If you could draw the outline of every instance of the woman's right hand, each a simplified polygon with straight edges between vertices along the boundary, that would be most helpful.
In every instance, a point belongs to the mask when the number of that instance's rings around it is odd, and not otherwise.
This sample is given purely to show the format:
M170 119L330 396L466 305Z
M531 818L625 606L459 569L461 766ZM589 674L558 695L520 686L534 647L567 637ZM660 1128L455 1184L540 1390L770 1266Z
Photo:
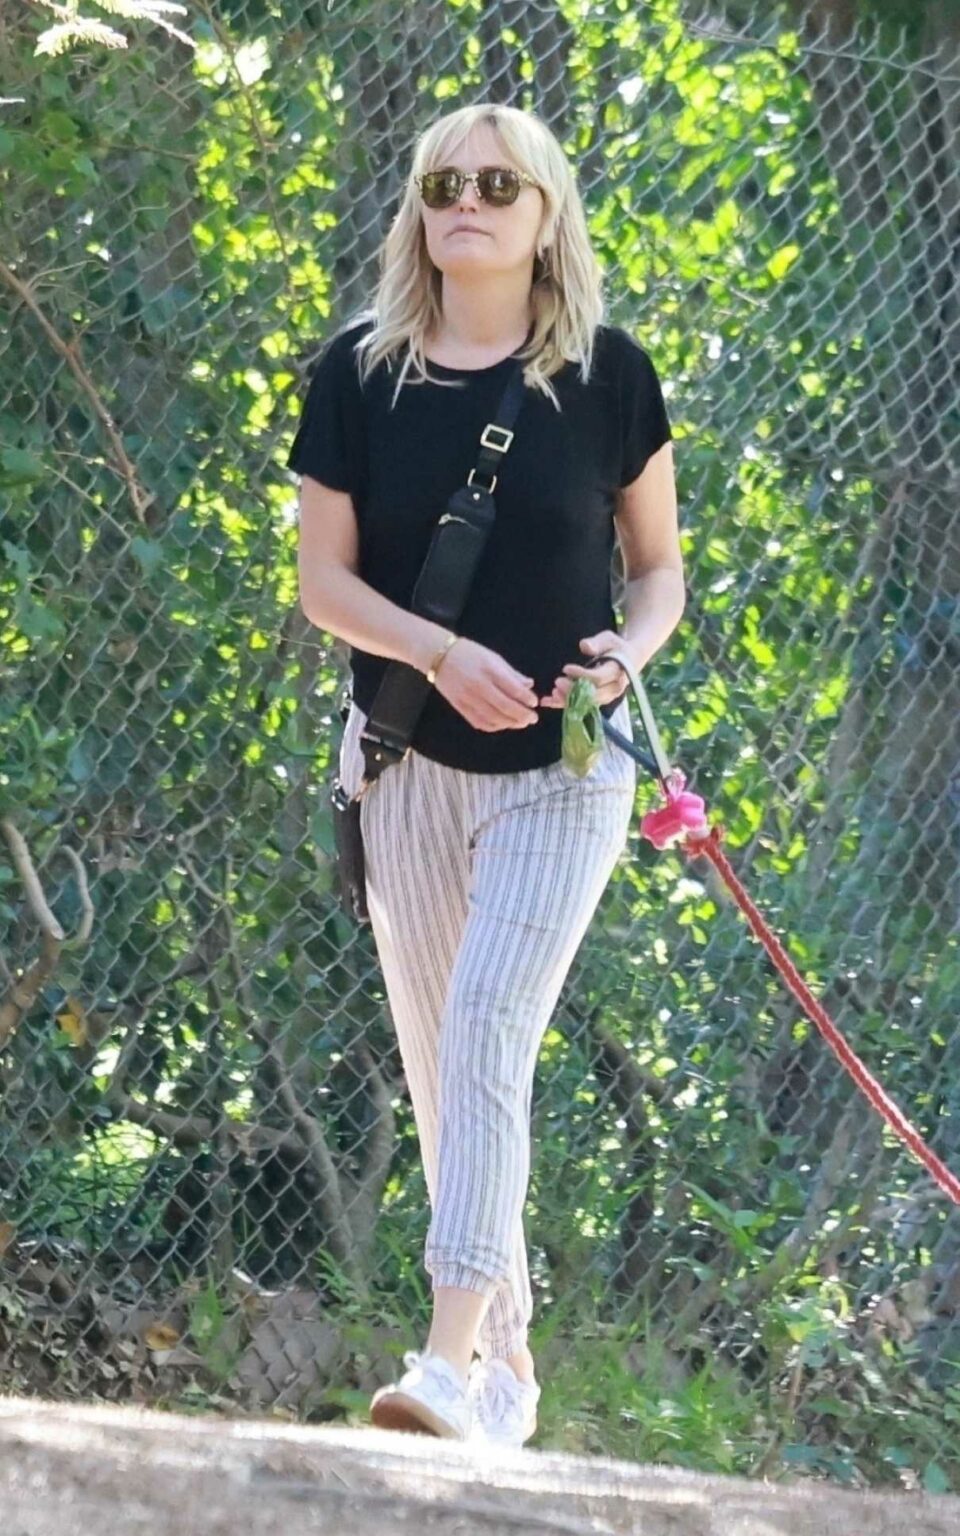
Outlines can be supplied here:
M537 722L537 696L531 682L495 651L461 635L440 661L434 686L475 729L492 732L510 728L521 728Z

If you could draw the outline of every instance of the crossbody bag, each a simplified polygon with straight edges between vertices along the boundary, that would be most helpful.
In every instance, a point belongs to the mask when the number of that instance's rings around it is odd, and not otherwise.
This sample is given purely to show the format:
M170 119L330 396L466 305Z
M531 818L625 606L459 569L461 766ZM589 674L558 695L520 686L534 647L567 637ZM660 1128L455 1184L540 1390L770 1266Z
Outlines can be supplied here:
M453 492L435 528L412 594L410 611L447 627L454 626L463 612L473 579L495 519L494 491L499 466L514 437L513 427L525 396L522 361L513 364L494 416L483 428L475 463L463 484ZM330 794L341 910L360 924L370 922L366 896L365 865L360 816L362 795L386 768L404 761L411 749L411 740L433 683L415 666L391 658L376 693L360 741L365 766L361 787L353 797L347 797L337 773ZM345 723L350 707L349 697L340 711ZM489 485L478 482L477 476L490 479Z

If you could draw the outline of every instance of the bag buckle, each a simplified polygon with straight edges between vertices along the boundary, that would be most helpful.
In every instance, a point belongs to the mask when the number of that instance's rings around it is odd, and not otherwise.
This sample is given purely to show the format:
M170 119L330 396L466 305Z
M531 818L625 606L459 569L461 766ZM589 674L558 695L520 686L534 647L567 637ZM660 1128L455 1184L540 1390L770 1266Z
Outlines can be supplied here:
M361 733L360 740L362 753L364 743L372 743L379 749L372 754L374 761L382 763L384 767L395 765L407 760L413 750L412 743L407 745L403 752L386 740L383 735L372 729L368 724Z
M338 776L334 782L331 791L331 802L335 808L341 811L345 811L351 803L351 799L347 794Z
M487 423L480 439L481 444L501 452L506 452L514 436L514 432L495 423ZM501 443L488 440L487 433L493 432L502 433L506 440Z
M480 487L488 494L492 493L497 482L497 475L491 474L491 484L486 487ZM471 467L468 476L467 485L471 487L474 483L475 468Z

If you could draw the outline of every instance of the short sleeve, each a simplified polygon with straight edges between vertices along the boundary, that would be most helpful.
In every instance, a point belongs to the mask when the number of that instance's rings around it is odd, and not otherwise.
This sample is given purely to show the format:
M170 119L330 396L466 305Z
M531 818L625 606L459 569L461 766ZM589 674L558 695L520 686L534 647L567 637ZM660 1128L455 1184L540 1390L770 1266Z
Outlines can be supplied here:
M621 330L620 405L621 445L620 487L630 484L641 473L649 458L673 436L658 374L650 357L628 332Z
M359 415L361 406L353 347L359 334L355 327L336 333L326 344L313 368L301 412L299 424L288 455L287 466L297 473L309 475L332 489L354 491L356 484L357 447L360 428Z

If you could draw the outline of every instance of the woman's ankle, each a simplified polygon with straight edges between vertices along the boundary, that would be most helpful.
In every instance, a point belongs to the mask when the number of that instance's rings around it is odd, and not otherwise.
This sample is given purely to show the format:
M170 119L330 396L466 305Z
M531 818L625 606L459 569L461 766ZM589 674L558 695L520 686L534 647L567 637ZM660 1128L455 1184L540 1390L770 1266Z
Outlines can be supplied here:
M468 1378L470 1361L461 1347L442 1347L427 1340L425 1347L426 1352L441 1356L456 1372L466 1385Z
M522 1350L506 1358L506 1362L520 1381L529 1383L534 1381L535 1375L533 1356L528 1347L524 1347Z

